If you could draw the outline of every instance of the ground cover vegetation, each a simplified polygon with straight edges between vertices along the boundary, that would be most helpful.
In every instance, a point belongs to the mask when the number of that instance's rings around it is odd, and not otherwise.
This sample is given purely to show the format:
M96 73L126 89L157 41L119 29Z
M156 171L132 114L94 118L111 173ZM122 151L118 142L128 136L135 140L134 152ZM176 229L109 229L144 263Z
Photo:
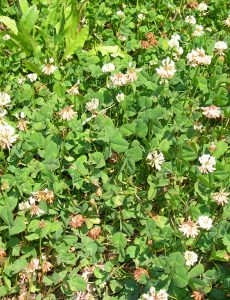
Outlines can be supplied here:
M230 154L229 119L230 115L229 94L229 30L230 26L229 3L224 0L197 1L193 0L100 1L48 0L0 0L0 233L0 299L40 299L107 300L228 299L230 286L229 260L230 256L229 211Z

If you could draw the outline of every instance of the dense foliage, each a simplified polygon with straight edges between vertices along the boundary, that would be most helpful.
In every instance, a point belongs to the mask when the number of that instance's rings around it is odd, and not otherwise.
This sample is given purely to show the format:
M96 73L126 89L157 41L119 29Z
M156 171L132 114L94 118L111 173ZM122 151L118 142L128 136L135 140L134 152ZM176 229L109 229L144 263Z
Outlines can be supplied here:
M189 0L104 1L48 0L0 0L0 247L0 299L13 299L138 300L196 299L228 299L230 291L230 274L229 269L230 247L229 220L230 144L229 127L230 110L229 95L229 35L230 21L228 0L211 0L206 3Z

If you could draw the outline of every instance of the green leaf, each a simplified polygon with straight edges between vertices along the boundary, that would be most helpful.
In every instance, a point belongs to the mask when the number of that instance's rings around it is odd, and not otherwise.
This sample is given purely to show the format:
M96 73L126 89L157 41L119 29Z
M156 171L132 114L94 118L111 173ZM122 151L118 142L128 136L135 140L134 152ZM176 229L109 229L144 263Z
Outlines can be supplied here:
M129 149L125 152L125 156L129 159L131 159L135 162L140 161L142 158L142 151L141 147L137 146L135 146Z
M0 16L0 23L2 23L10 29L8 30L11 30L16 36L18 33L18 31L15 20L12 19L6 16Z
M138 137L142 138L146 137L146 136L148 132L148 127L146 123L143 121L141 120L137 122L136 127L136 133Z
M13 235L23 232L26 228L25 219L23 218L25 217L19 216L14 220L13 225L9 230L9 235Z
M91 155L92 161L92 163L97 165L97 168L103 168L101 167L105 166L105 162L103 154L100 152L95 152Z
M110 140L112 150L113 150L118 153L122 153L126 151L128 149L129 145L129 144L124 138L117 136L113 136L115 137L111 137Z
M34 27L34 26L36 23L38 18L39 12L36 6L37 5L33 5L33 6L26 10L26 11L23 15L19 22L19 30L23 29L24 32L30 33Z
M228 144L223 141L219 141L216 145L216 149L213 153L213 156L217 159L223 155L228 149Z
M115 233L112 237L112 243L114 247L119 248L125 248L127 244L127 241L124 234L120 232Z
M135 133L136 123L133 123L129 124L124 124L120 127L120 131L123 136L129 136Z
M76 275L69 280L68 281L69 286L70 290L74 292L81 291L86 291L86 283L84 279L82 279L84 278L78 275Z
M190 270L188 274L189 278L192 278L197 277L203 274L204 272L204 268L203 264L199 264L197 265L193 268Z
M23 14L25 14L29 8L29 4L28 4L27 0L19 0L19 2L20 8Z
M6 206L1 208L0 211L0 216L4 222L8 225L13 225L13 214L10 209L8 205Z
M99 45L101 46L97 46L93 48L93 49L88 52L91 54L97 54L97 52L102 52L100 53L104 56L110 54L114 54L112 55L118 56L122 58L124 58L127 54L123 51L116 45L117 46L107 46Z

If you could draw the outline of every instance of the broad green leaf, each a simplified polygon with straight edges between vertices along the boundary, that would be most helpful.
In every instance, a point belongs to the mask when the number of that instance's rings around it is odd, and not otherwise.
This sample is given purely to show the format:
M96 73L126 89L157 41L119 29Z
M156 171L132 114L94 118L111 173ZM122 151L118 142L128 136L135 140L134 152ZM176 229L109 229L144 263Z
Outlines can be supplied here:
M203 274L204 272L204 268L203 264L199 264L197 265L190 270L188 274L189 278L192 278L197 277Z
M129 136L135 133L136 123L133 123L129 124L124 124L120 127L120 131L123 136Z
M86 289L86 283L84 279L80 275L76 275L73 277L69 280L68 279L68 284L71 291L75 292L80 291L85 291Z
M107 46L99 45L101 46L97 46L93 48L93 49L88 52L91 54L97 54L97 52L102 52L100 53L104 56L110 54L114 54L112 55L118 56L122 58L123 58L128 55L123 51L116 45L117 46Z
M36 23L38 18L39 12L36 6L37 5L34 5L28 9L23 15L19 22L19 30L23 29L24 32L30 33L34 27L34 26Z
M127 244L127 241L124 234L120 232L115 233L112 237L112 243L114 247L119 248L125 248Z
M26 228L25 220L24 217L20 216L18 216L14 221L12 226L13 227L9 228L9 235L13 235L23 232Z
M115 137L110 138L110 141L112 150L113 150L118 153L122 153L126 151L128 149L129 145L129 144L124 138L117 136L113 136Z
M4 222L8 225L12 225L13 223L13 214L8 205L7 206L1 207L0 210L0 216Z
M25 14L29 8L29 4L28 4L27 0L19 0L19 2L20 8L23 14Z
M213 153L213 156L217 159L223 155L228 149L228 144L223 141L219 141L219 143L218 141L216 145L216 149Z
M18 31L15 20L12 19L6 16L0 16L0 23L2 23L10 29L8 30L11 30L16 36L18 33Z
M142 138L146 137L146 136L148 132L148 127L146 123L141 120L139 120L136 125L136 133L138 137Z

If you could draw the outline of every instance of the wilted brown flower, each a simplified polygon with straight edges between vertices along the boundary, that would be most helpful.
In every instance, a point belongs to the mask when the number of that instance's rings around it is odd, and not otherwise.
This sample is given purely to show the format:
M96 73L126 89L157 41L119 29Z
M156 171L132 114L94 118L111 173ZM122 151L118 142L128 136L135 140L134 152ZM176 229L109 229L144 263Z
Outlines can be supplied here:
M76 116L77 113L74 111L72 107L74 106L67 106L63 108L59 113L60 116L62 120L64 120L68 121L72 119Z
M0 259L6 256L6 254L5 250L1 248L0 251Z
M141 43L142 48L147 49L151 46L150 45L148 41L142 40Z
M17 128L18 126L19 130L23 131L27 131L28 127L27 129L27 125L29 122L22 118L20 119L19 120L17 124Z
M148 42L150 46L154 46L158 44L158 40L157 42L155 35L152 35L154 34L150 32L145 35L145 36L148 41Z
M47 187L45 190L32 193L35 197L37 200L38 201L46 201L50 204L53 203L54 199L54 194L52 190L48 190Z
M45 273L50 272L52 270L53 266L51 263L46 260L44 262L43 260L42 267L42 272Z
M39 223L39 227L40 229L45 228L46 224L44 220L41 220Z
M74 228L78 228L82 226L85 221L85 217L79 214L74 216L73 216L71 220L70 225Z
M188 1L186 6L189 8L193 9L197 7L198 7L198 5L197 1Z
M204 294L202 291L195 291L193 292L191 297L195 298L193 299L196 300L204 300L205 299Z
M134 278L137 282L141 279L142 275L144 275L148 277L149 277L149 275L148 271L142 268L139 268L135 270L134 273Z
M212 142L209 147L209 151L212 152L214 152L216 149L217 148L214 142Z
M45 194L46 192L45 199L49 204L53 203L54 199L54 194L52 190L46 190L48 189L44 190Z
M101 229L100 227L96 227L92 229L88 232L88 236L94 240L97 240L99 237L101 233Z
M113 164L117 163L120 159L120 157L118 153L114 152L113 151L109 159L109 162Z

